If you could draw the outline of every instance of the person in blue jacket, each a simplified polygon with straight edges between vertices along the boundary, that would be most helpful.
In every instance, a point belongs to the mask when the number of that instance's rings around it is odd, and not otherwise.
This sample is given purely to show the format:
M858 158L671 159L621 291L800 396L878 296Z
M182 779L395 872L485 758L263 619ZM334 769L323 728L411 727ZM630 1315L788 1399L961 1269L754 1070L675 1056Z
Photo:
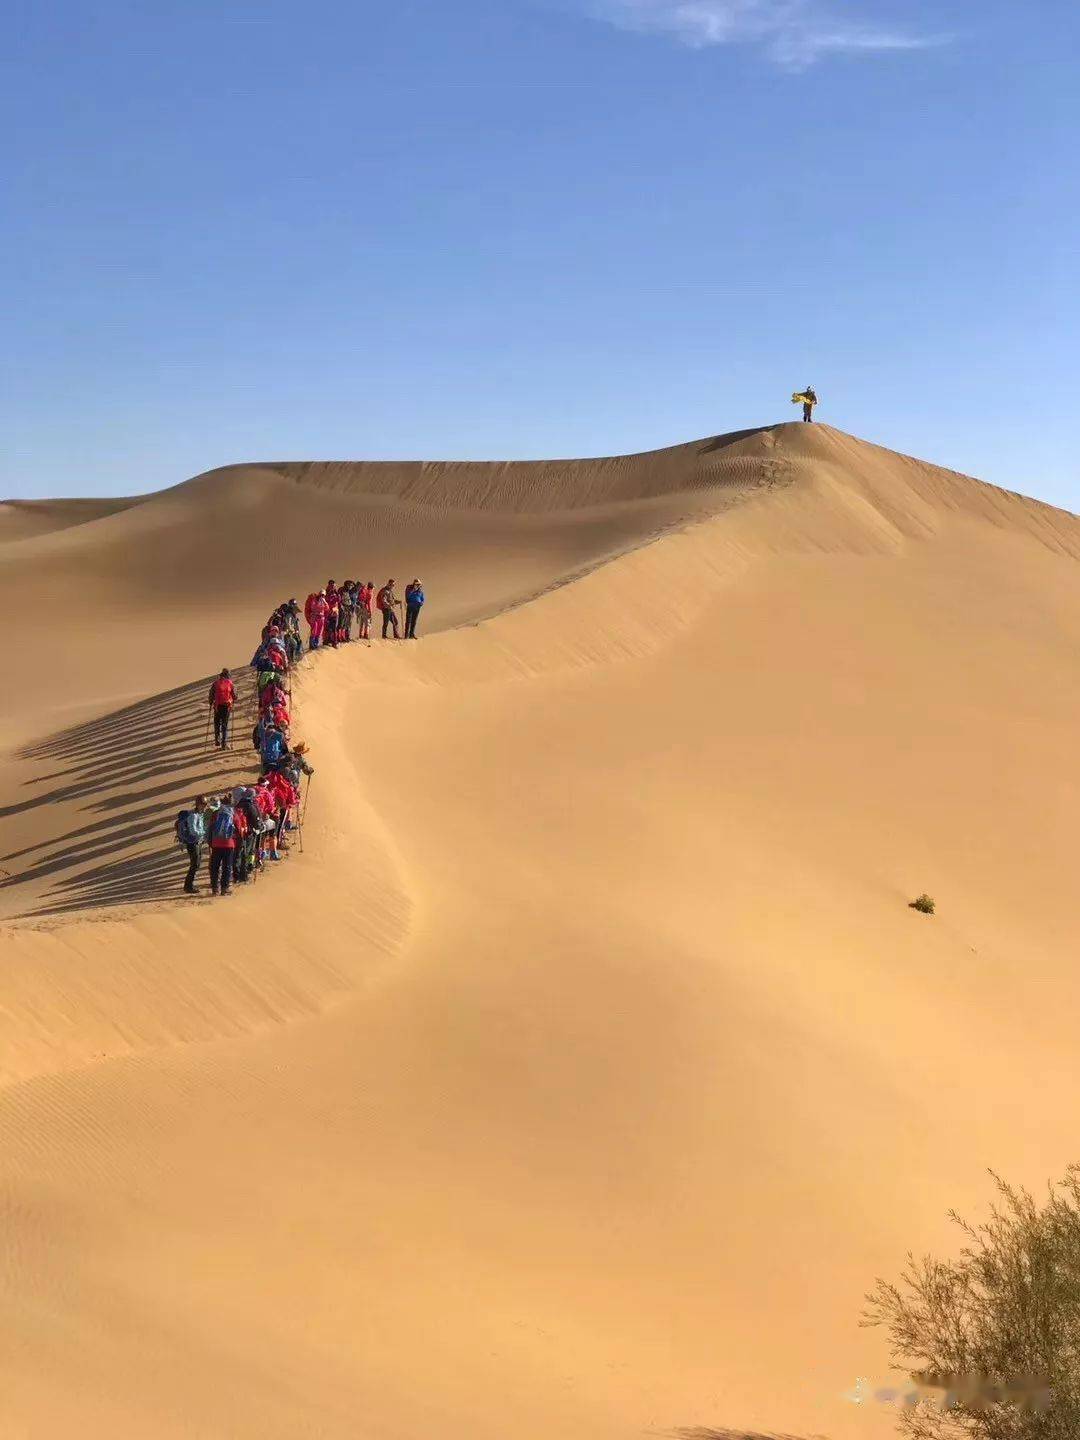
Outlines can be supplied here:
M405 596L405 607L406 611L405 628L405 638L416 638L416 626L420 611L425 602L425 594L419 579L415 579L406 587Z
M264 773L276 768L289 754L289 747L281 731L276 727L271 727L264 735L261 748L261 758Z

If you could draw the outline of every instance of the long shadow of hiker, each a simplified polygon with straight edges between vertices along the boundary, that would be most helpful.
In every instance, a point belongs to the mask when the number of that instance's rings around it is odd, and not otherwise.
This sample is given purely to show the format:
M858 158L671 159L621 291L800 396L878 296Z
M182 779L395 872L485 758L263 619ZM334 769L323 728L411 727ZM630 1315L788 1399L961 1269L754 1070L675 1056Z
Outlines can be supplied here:
M57 761L60 767L23 781L20 788L38 791L0 808L0 819L44 808L46 836L0 858L12 872L0 881L0 892L33 886L34 897L19 917L41 917L106 906L183 899L179 886L187 860L174 842L175 813L197 793L210 794L250 780L257 759L250 745L253 677L246 670L235 675L242 695L236 708L231 750L216 750L207 736L209 677L133 704L25 747L15 758L26 763ZM81 814L102 817L72 826L71 804ZM39 788L57 780L65 782L49 790ZM50 834L48 822L52 812L57 816Z

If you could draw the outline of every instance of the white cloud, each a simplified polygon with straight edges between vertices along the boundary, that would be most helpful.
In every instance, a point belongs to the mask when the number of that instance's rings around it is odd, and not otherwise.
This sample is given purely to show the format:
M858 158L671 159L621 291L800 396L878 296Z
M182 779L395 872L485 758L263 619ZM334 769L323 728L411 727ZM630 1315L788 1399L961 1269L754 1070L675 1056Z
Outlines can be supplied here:
M627 30L668 34L693 48L739 43L760 45L782 67L802 70L827 55L853 55L917 49L940 43L940 37L922 36L845 15L827 0L589 0L589 8L595 16Z

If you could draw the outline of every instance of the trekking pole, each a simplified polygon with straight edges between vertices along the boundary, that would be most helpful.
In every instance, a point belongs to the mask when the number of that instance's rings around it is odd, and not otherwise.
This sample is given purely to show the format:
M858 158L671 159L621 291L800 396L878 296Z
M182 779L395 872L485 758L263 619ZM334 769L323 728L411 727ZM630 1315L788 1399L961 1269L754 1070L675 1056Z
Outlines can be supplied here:
M211 711L208 705L207 712L207 718L206 729L204 739L204 749L209 745L211 718Z
M307 806L310 795L311 776L307 777L303 808L298 817L301 825L306 817Z

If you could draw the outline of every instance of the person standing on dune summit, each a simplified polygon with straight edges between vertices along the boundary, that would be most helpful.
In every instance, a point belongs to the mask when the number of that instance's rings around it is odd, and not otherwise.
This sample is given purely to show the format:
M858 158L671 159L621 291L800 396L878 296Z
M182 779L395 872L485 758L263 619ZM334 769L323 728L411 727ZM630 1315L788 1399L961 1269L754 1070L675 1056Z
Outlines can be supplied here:
M388 628L392 627L394 639L401 639L396 611L401 608L401 602L397 598L394 592L394 579L391 578L380 590L376 598L376 604L382 615L382 639L387 638Z
M357 612L359 627L359 640L370 640L370 625L372 617L372 609L374 593L374 587L373 582L369 580L358 589Z
M803 422L808 423L812 423L814 406L819 402L814 389L808 385L802 393L803 401Z
M425 593L419 579L415 579L406 587L405 596L405 638L416 638L415 630L421 609L425 602Z

